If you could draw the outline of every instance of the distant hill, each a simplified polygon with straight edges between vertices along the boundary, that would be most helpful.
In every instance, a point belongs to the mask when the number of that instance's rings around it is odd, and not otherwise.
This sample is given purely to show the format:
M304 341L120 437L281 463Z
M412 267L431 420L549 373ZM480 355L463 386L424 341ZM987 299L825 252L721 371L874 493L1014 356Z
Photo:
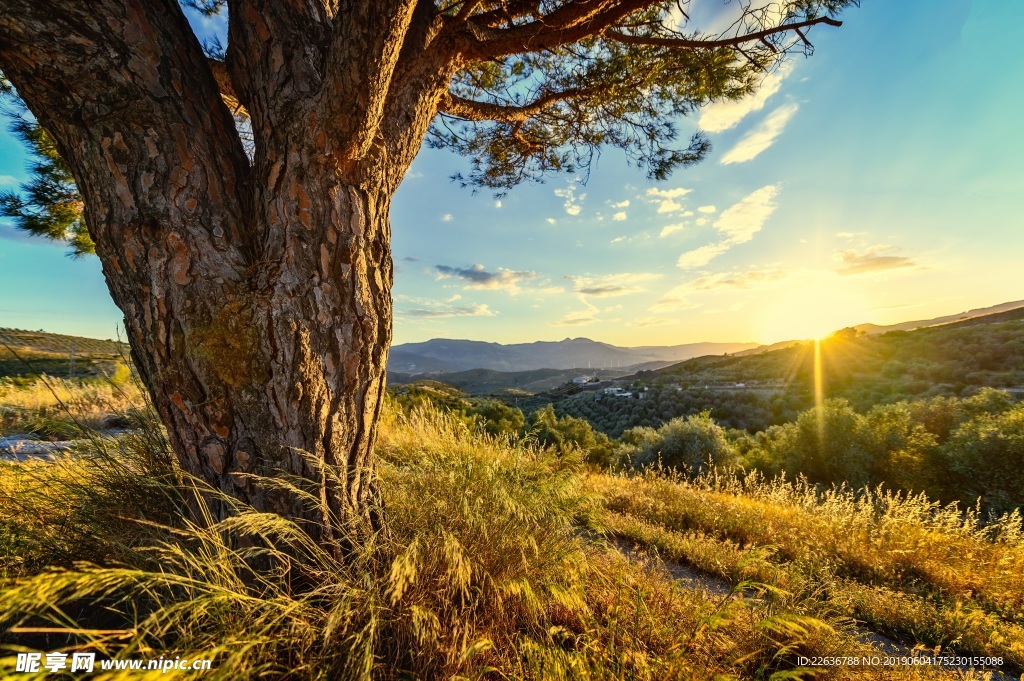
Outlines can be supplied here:
M513 372L541 369L618 369L624 372L641 368L634 366L655 362L671 363L703 355L718 355L743 351L757 347L756 343L698 343L669 346L620 347L583 338L567 339L556 342L538 342L507 345L480 341L445 339L433 339L425 342L396 345L391 349L388 369L392 371L415 374L438 372L456 372L474 369L489 369L498 371Z
M875 403L935 395L958 395L988 386L1024 394L1024 306L1014 309L982 315L965 314L962 321L928 324L910 331L900 329L858 337L843 332L822 342L822 377L826 396L846 397L863 409ZM814 364L811 342L787 344L785 348L744 356L695 358L657 370L647 378L687 386L735 387L741 383L744 390L785 388L809 391L813 388Z
M875 335L898 330L910 330L947 324L1024 308L1024 300L1019 300L985 308L980 308L954 314L926 320L909 321L891 325L862 324L852 327L870 335Z
M113 341L9 328L0 328L0 377L27 377L42 374L63 377L85 377L111 375L116 368L128 355L128 344Z
M1024 307L953 322L871 335L842 332L821 342L820 363L816 363L813 342L784 343L780 348L758 353L693 358L655 371L621 378L617 383L624 388L645 386L646 399L608 398L595 391L544 393L517 402L530 411L552 402L558 414L584 418L607 435L617 438L627 427L659 425L674 417L701 413L708 409L719 424L752 432L794 420L799 413L815 404L816 366L820 366L820 383L824 398L844 398L862 414L876 405L938 397L967 397L987 387L1005 390L1017 399L1024 398Z

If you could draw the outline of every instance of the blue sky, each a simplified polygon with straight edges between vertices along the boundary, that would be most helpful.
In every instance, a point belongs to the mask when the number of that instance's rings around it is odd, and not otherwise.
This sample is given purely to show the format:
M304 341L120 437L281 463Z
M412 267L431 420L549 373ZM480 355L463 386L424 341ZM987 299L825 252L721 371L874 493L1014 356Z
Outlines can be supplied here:
M815 55L767 78L759 94L740 104L711 105L680 127L705 129L715 146L708 160L659 184L649 182L616 151L605 151L585 184L576 176L554 177L545 184L517 187L499 201L485 192L471 193L447 179L466 166L465 160L442 152L423 149L395 198L392 213L395 278L395 343L447 337L516 343L584 336L621 345L670 344L703 341L772 341L812 335L860 322L891 323L1023 299L1024 222L1019 202L1024 193L1024 136L1017 122L1024 107L1024 57L1016 47L1024 38L1024 4L1002 0L864 0L863 7L846 12L843 28L814 30ZM0 325L111 338L121 317L108 298L96 258L69 260L60 246L25 237L0 224ZM15 140L0 134L0 185L24 180L26 157Z

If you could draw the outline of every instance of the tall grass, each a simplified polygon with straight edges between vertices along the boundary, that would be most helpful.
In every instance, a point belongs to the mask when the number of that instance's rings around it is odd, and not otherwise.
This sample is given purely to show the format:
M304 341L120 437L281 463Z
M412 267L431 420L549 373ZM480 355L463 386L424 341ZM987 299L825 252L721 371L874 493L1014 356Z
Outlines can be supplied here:
M1019 512L982 522L977 511L939 506L926 498L876 490L856 493L844 488L821 493L808 484L765 479L759 475L737 476L712 473L691 480L649 472L637 477L591 475L588 488L602 495L609 514L604 521L613 532L659 551L662 555L730 581L753 578L794 592L810 594L818 610L832 611L867 622L873 629L910 642L1005 658L1011 667L1024 668L1024 540ZM768 549L772 558L751 575L739 568L748 552Z
M15 433L33 433L45 437L64 439L82 436L84 430L94 430L129 425L132 417L138 412L137 406L143 403L141 388L128 375L128 371L125 367L108 380L95 379L72 381L46 376L16 382L10 379L0 379L0 435Z
M235 514L216 524L182 500L197 483L182 475L157 437L98 439L55 461L0 465L0 635L8 643L0 674L12 671L14 651L88 648L110 657L172 656L215 658L210 678L366 679L370 678L639 679L792 678L800 655L855 655L871 650L850 636L843 621L813 608L807 599L740 579L725 596L679 585L657 563L629 560L600 538L602 509L610 489L598 489L576 453L565 455L473 432L456 419L425 410L406 415L390 409L383 418L377 451L385 527L345 561L338 561L287 519L236 506ZM930 669L835 668L813 678L934 678Z

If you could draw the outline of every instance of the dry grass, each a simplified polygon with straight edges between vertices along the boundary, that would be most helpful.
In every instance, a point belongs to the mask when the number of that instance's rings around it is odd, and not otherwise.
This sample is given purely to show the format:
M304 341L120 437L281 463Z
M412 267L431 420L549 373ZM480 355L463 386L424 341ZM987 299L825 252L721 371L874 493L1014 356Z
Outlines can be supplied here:
M125 367L108 380L94 379L83 381L71 381L45 376L25 381L0 380L0 435L16 433L32 433L54 439L70 439L81 436L85 430L100 430L127 423L138 415L136 406L143 403L142 391L128 374Z
M0 465L0 626L15 650L84 647L121 658L147 655L216 657L208 678L387 679L683 679L766 678L874 679L982 678L975 674L844 666L813 672L795 669L799 655L854 655L871 651L847 633L845 621L823 610L794 584L790 594L749 581L775 582L766 556L735 546L734 588L724 597L679 585L654 564L629 560L597 538L603 500L625 495L623 479L591 476L574 454L567 457L475 433L453 419L425 410L405 417L390 411L383 420L378 450L381 488L386 516L385 529L346 562L338 562L285 518L243 509L217 525L189 515L180 499L188 485L158 443L138 440L103 441L54 462ZM68 626L64 635L11 635L11 627ZM0 658L0 676L12 670L13 658ZM652 481L636 481L646 499Z
M603 520L612 532L658 551L663 556L735 583L742 579L755 579L807 598L814 612L832 612L866 621L874 630L929 647L941 646L975 654L1003 656L1011 666L1024 669L1024 544L1019 513L982 524L976 514L930 503L927 499L880 492L857 494L841 489L821 494L809 486L759 478L708 475L695 480L673 479L651 473L633 478L592 474L588 488L603 496L608 515ZM744 559L754 551L768 557L757 564Z

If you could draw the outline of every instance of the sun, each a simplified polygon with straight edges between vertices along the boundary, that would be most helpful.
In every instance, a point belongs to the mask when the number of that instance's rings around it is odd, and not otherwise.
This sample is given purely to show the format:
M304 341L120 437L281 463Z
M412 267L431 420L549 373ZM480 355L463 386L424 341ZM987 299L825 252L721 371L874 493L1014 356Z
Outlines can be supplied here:
M766 343L791 340L821 339L840 329L869 321L870 308L862 298L852 291L834 287L820 281L808 281L802 287L786 291L767 303L761 316L761 334Z

